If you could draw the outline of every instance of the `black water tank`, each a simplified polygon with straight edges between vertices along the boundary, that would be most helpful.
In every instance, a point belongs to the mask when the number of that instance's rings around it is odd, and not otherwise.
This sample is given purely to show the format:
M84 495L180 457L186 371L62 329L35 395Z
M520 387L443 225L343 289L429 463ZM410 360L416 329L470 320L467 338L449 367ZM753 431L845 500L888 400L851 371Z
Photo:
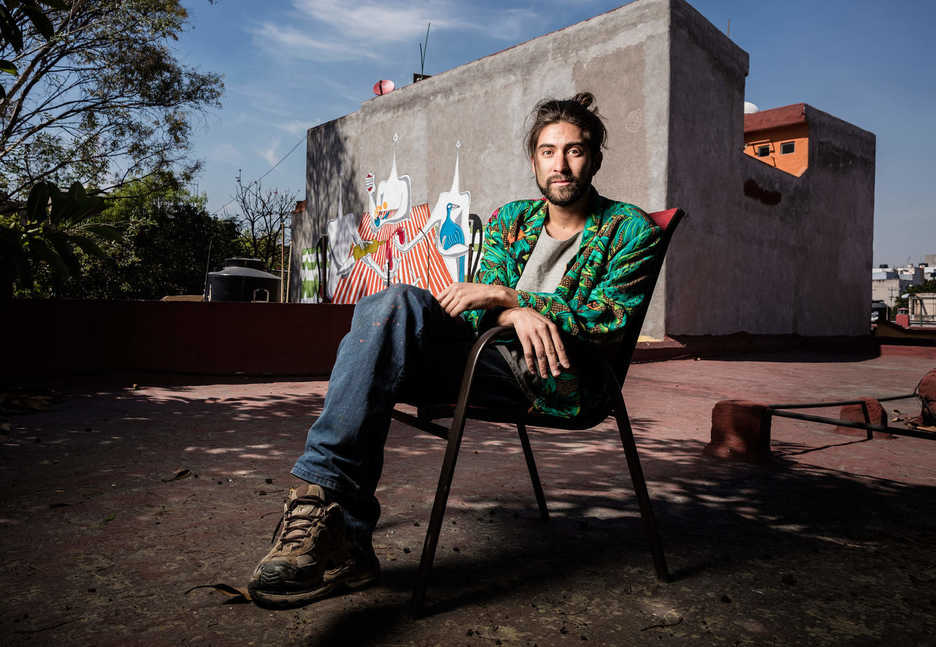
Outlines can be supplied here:
M280 297L280 278L263 270L263 263L260 259L248 258L227 258L224 263L224 268L220 271L208 273L208 301L247 302L253 301L270 302L278 302Z

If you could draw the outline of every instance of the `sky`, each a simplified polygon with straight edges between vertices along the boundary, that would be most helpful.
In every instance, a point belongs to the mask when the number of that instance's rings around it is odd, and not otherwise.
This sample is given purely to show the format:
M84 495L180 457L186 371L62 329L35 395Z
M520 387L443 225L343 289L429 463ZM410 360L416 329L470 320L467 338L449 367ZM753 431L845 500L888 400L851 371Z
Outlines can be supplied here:
M224 76L223 107L194 115L192 156L205 165L193 188L205 195L211 212L232 214L235 177L240 173L244 183L263 177L261 186L304 198L305 130L356 110L373 95L371 87L379 79L388 79L403 87L420 68L419 46L431 21L425 68L426 74L437 74L620 6L621 1L591 0L477 0L377 1L301 0L183 0L190 17L186 30L171 47L182 64ZM781 3L744 0L697 0L690 3L750 55L750 69L746 84L746 99L764 109L803 102L877 134L875 205L874 264L921 262L924 254L936 254L936 210L933 205L936 101L936 3L931 0L787 0Z

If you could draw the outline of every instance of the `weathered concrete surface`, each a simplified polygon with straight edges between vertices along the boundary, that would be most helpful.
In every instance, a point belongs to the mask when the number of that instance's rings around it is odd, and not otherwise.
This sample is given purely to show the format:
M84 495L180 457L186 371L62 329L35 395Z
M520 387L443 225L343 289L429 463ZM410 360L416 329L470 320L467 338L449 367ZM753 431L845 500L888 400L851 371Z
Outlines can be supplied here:
M75 644L80 645L624 645L821 645L936 644L936 508L936 442L907 438L879 441L846 438L809 424L776 419L772 449L782 461L771 470L701 457L716 400L798 401L908 392L934 363L933 356L900 348L902 354L868 358L811 354L746 356L730 360L673 361L633 366L625 391L675 581L664 585L654 580L623 458L610 424L589 432L531 432L553 520L540 524L516 436L500 424L469 427L458 467L429 599L436 614L414 621L406 610L442 453L440 441L394 424L380 494L385 508L376 540L385 578L376 588L291 611L271 612L244 605L224 605L220 594L186 588L216 582L243 583L269 542L292 463L322 402L326 383L294 381L150 384L139 374L108 385L72 385L45 411L11 416L0 430L0 541L0 643L7 645ZM183 468L192 475L171 480Z
M743 106L749 55L683 0L638 0L614 10L365 102L360 110L308 131L306 194L309 214L296 220L293 238L299 250L311 246L336 214L340 197L345 212L364 212L364 175L373 171L378 180L386 178L395 152L399 173L412 176L414 204L430 202L450 186L456 141L461 141L461 189L471 191L471 209L485 221L493 209L510 200L538 195L522 142L531 108L544 97L567 97L584 90L592 91L609 127L609 146L595 184L603 194L637 204L649 211L681 206L690 215L675 236L641 334L659 340L666 335L789 334L825 336L866 334L870 307L867 272L872 259L875 136L807 105L810 168L798 179L744 155ZM743 194L746 181L782 196L779 204L766 204ZM298 277L299 254L295 254L293 275Z
M806 105L809 134L809 168L797 178L743 154L743 101L748 64L747 55L682 0L673 0L672 19L670 128L668 143L669 175L667 203L684 208L690 215L673 241L668 257L665 279L666 333L673 336L738 333L858 336L866 334L871 305L866 272L872 261L875 164L875 135ZM777 203L745 195L744 185L754 181L761 191L779 194Z
M609 146L595 184L602 194L632 202L651 212L667 208L666 165L669 99L668 29L670 0L642 0L456 68L364 103L360 110L309 130L307 146L307 216L297 219L293 234L297 249L309 248L323 231L326 221L337 216L339 195L345 212L363 213L365 204L364 176L373 171L378 181L387 177L395 153L399 174L411 176L413 204L434 203L439 192L451 187L457 140L460 144L460 188L471 192L471 210L486 222L493 210L509 200L539 196L523 142L531 109L543 97L567 97L586 89L595 93L598 107L610 123ZM645 334L663 338L663 300L658 298L646 317ZM299 262L294 254L294 270Z

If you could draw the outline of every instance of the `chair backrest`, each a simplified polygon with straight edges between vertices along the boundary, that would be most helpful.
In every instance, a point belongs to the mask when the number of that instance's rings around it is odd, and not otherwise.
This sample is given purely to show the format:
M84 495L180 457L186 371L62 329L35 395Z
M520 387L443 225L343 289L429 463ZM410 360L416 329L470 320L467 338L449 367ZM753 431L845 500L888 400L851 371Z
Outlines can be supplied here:
M680 209L675 208L648 214L651 220L667 234L671 237L674 229L678 224L680 220L686 214Z
M481 255L481 245L483 238L483 225L480 218L477 214L469 213L470 233L470 237L467 255L467 271L465 280L468 282L474 282ZM478 249L477 253L473 250Z
M672 237L678 225L685 216L683 210L676 208L648 214L649 218L662 229L662 235L660 248L648 270L648 298L635 310L633 325L627 337L622 340L619 353L614 363L614 372L619 383L623 384L627 373L652 296L658 278Z

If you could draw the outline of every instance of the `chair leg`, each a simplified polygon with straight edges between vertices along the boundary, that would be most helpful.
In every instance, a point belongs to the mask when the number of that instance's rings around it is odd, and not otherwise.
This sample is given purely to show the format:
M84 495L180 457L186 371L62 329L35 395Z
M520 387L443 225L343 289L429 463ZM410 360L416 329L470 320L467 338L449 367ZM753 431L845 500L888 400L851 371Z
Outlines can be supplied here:
M637 450L635 441L623 397L620 396L615 408L615 415L639 507L645 531L649 540L657 578L664 581L670 579L664 554L662 542L653 512Z
M456 416L450 429L445 455L422 552L417 581L412 598L412 609L417 615L422 612L428 580L432 568L449 495L465 423L464 412L459 416L456 410Z
M544 522L549 520L549 515L543 491L526 429L524 423L516 423L528 469L531 479L541 518Z

